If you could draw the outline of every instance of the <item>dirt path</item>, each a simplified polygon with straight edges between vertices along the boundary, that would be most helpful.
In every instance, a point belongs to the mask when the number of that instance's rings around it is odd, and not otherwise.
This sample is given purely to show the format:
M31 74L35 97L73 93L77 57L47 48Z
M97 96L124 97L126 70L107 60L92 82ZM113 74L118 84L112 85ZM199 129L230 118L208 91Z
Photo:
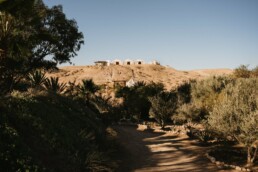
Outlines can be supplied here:
M206 157L204 156L206 148L198 146L197 142L193 140L189 140L187 136L180 136L180 137L170 134L148 132L146 131L139 131L136 126L117 126L113 128L117 131L117 138L124 148L124 152L122 152L120 158L122 163L118 171L122 171L124 172L128 171L145 172L167 172L171 171L176 172L184 172L188 171L201 172L215 172L219 171L221 172L224 170L219 170L214 164L210 163Z

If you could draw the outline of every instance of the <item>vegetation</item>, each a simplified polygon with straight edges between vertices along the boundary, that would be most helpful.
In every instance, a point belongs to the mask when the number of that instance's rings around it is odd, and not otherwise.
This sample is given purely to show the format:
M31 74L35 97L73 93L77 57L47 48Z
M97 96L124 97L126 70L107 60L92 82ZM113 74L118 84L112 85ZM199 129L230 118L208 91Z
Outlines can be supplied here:
M46 78L45 73L44 73L40 70L36 70L36 71L29 74L28 79L32 87L39 87L44 86L42 85L46 82Z
M245 78L258 77L258 66L257 66L254 68L250 70L249 68L248 70L248 65L241 65L233 71L235 72L233 73L236 78Z
M18 82L28 75L32 70L43 68L47 69L54 68L59 63L70 62L70 59L76 55L76 51L80 50L80 46L83 42L83 37L82 33L78 31L76 21L67 19L60 6L53 6L52 8L48 8L41 0L30 0L26 1L14 0L15 1L7 0L1 3L0 12L0 77L1 75L0 88L3 93L10 92Z
M172 118L177 122L181 122L179 123L192 121L193 122L198 122L205 121L209 115L217 101L220 99L220 94L222 91L233 79L232 79L228 77L221 76L215 77L211 77L204 80L196 81L192 81L186 85L183 85L178 88L178 90L186 90L182 93L178 92L179 97L186 97L186 99L184 98L180 98L180 104L177 110L177 114ZM181 89L182 86L185 89Z
M0 102L0 171L113 171L115 164L110 159L110 155L108 151L113 149L109 144L106 138L106 127L100 119L100 112L93 109L88 105L80 95L80 88L84 91L86 90L93 94L98 89L89 87L95 85L92 81L86 81L81 85L76 85L70 82L68 87L65 83L60 83L58 78L53 77L47 78L43 71L54 68L60 63L69 62L71 58L75 56L80 47L83 42L83 34L79 32L75 21L67 19L60 6L46 7L42 0L5 0L0 2L0 87L1 91Z
M83 41L83 35L79 31L75 21L67 19L60 6L47 7L42 0L0 0L0 126L0 170L11 171L114 171L115 164L110 159L110 155L108 151L113 149L108 143L106 136L106 128L109 124L122 118L127 118L139 121L155 119L158 124L164 129L168 121L183 124L190 121L202 124L204 130L197 132L197 136L201 141L206 142L219 136L228 142L228 138L241 144L247 151L247 164L251 167L257 158L258 143L258 66L252 69L245 65L236 68L232 76L226 76L213 77L203 80L186 82L174 90L167 91L161 83L151 83L139 82L131 87L118 87L116 91L116 97L123 98L123 104L115 107L109 103L109 98L103 98L96 93L101 89L91 80L83 80L81 84L76 84L76 82L60 83L58 77L46 78L45 70L56 68L57 64L68 62L75 56Z
M166 123L174 113L176 109L177 105L177 97L176 93L172 92L162 92L150 98L149 99L149 100L151 103L150 115L155 118L162 128L163 130L165 127Z
M59 78L57 77L49 77L51 78L46 78L45 83L44 81L44 85L46 88L47 89L55 93L62 93L65 89L66 84L64 83L59 83Z
M257 150L258 144L258 86L258 79L239 79L234 82L229 84L223 92L220 100L215 105L208 119L208 123L211 129L215 132L222 134L226 137L231 136L237 140L240 144L244 145L247 149L248 156L247 157L247 164L252 165L256 157Z
M97 115L84 105L83 102L73 100L59 95L44 91L40 91L33 95L28 92L23 93L15 91L8 97L2 97L0 103L1 119L0 123L1 131L0 133L1 137L0 148L1 152L0 157L0 169L4 169L7 171L90 171L100 171L104 169L109 172L113 163L107 162L108 158L106 153L105 136L105 129L102 124L97 118Z
M164 90L164 85L162 84L151 83L147 84L143 82L139 82L134 85L135 86L130 87L118 88L116 91L116 97L122 97L124 100L123 106L126 111L128 118L136 118L136 120L148 120L149 118L149 111L151 107L151 104L148 98L157 94Z
M79 94L85 98L86 98L86 101L89 102L90 98L100 89L93 81L92 79L87 79L89 80L82 80L82 84L78 87L79 93Z

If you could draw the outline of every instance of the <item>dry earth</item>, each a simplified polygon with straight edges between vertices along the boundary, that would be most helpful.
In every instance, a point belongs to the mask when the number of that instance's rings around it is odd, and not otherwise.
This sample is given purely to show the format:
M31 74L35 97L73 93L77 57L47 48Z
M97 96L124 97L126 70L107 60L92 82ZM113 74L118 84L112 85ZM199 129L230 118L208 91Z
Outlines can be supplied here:
M222 170L217 167L208 160L204 155L207 149L207 148L199 146L197 141L188 139L188 136L177 136L172 134L168 134L145 131L139 131L136 126L115 126L114 128L117 132L117 140L121 143L125 150L121 154L120 158L122 163L118 171L125 172L133 171L138 172L185 172L189 171L200 172L236 172L233 170Z
M225 75L233 73L231 69L206 69L202 70L182 71L166 66L156 65L149 65L145 64L146 65L121 65L101 66L103 67L97 66L73 66L61 67L59 71L50 73L49 72L48 76L58 76L61 82L67 82L69 81L79 83L84 79L92 79L95 83L100 85L110 83L115 80L124 80L128 81L132 78L136 81L144 81L148 83L152 81L157 83L160 82L164 84L167 89L170 89L180 84L185 81L192 79L199 79L215 75Z

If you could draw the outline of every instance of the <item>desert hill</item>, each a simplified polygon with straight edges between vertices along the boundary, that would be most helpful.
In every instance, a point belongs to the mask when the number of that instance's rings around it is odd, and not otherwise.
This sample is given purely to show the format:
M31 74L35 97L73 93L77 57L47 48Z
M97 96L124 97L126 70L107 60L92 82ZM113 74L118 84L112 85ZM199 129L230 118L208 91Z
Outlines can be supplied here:
M59 71L49 73L48 76L52 76L59 77L61 82L70 82L68 81L79 83L84 79L93 79L94 82L99 85L107 84L111 84L115 81L127 81L133 78L134 81L138 81L153 82L157 83L159 82L164 84L167 89L170 89L182 83L191 79L200 79L211 76L216 75L225 75L233 73L231 69L205 69L201 70L181 71L167 66L146 64L140 65L121 65L99 66L72 66L60 67Z

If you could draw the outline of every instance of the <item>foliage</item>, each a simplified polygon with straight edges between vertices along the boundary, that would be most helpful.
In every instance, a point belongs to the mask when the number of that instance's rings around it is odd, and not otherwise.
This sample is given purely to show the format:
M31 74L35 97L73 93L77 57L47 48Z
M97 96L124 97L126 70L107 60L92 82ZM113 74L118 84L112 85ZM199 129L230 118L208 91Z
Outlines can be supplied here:
M251 71L249 70L247 65L242 65L240 66L234 70L234 76L238 78L249 78L251 75Z
M160 93L155 96L151 97L149 97L149 100L151 103L150 115L154 117L161 127L164 128L166 124L166 123L169 119L174 113L176 109L177 105L177 96L175 92L165 92L165 91Z
M187 103L185 104L190 103L191 99L191 83L193 83L196 81L192 80L188 82L186 82L182 84L177 87L178 101L179 104L181 105Z
M130 87L117 88L116 93L116 97L123 97L124 101L123 105L130 117L134 117L138 120L147 120L149 117L149 112L151 105L148 98L149 97L153 96L164 90L164 85L160 83L154 83L152 82L147 84L143 82L137 82L134 86Z
M79 87L79 89L81 93L82 94L84 95L93 94L99 90L100 88L94 83L92 79L88 79L86 80L82 80L82 83Z
M198 134L196 135L198 139L202 142L207 143L209 141L214 139L213 134L211 132L203 130L204 131L200 131L196 133Z
M256 67L252 69L252 76L258 78L258 66L256 66Z
M176 114L172 116L172 120L176 123L185 124L183 123L192 122L198 122L202 120L202 116L199 114L203 113L200 111L202 110L197 107L196 107L194 103L190 103L186 104L187 103L180 105L177 109Z
M1 139L0 144L0 169L6 171L82 171L92 171L100 169L104 171L112 171L112 166L105 150L111 149L105 143L105 137L103 125L96 117L97 115L85 106L82 102L73 100L59 95L46 92L32 95L26 92L22 93L18 92L14 92L8 97L0 98L0 109L1 113L0 128L0 135Z
M64 94L69 97L74 98L78 96L79 92L79 87L80 86L76 85L75 79L74 81L69 81L66 85L66 90L65 88Z
M226 89L223 92L223 98L219 101L217 101L208 119L208 123L210 128L214 130L214 132L220 133L225 136L231 136L236 139L239 143L243 144L248 150L248 155L247 162L249 165L253 163L256 156L258 137L258 88L258 79L237 79L237 80L227 85ZM255 150L253 153L253 148Z
M214 76L207 79L198 81L191 84L191 95L192 101L189 105L196 108L194 111L196 112L200 112L199 115L199 119L202 120L207 118L209 114L209 113L213 108L216 101L220 99L220 94L231 81L232 83L232 79L228 77L222 76L214 77L216 76Z
M46 78L45 73L44 74L41 70L37 70L33 72L28 75L28 78L32 87L37 87L41 86L46 82Z
M258 66L254 67L256 68L250 69L249 70L248 65L241 65L233 71L235 72L233 73L236 78L249 78L256 77L257 79L258 75Z
M59 78L57 77L50 77L50 79L48 78L47 77L44 83L44 85L46 89L51 91L55 93L61 93L65 90L66 86L66 84L64 83L59 83Z
M59 63L70 62L70 59L75 56L80 47L83 42L83 37L82 33L78 31L76 21L67 19L60 6L56 6L49 8L40 0L30 0L26 1L22 0L7 0L1 4L0 11L0 74L1 78L0 85L0 89L6 92L12 90L13 86L23 78L30 72L36 69L43 68L48 69L54 67Z

